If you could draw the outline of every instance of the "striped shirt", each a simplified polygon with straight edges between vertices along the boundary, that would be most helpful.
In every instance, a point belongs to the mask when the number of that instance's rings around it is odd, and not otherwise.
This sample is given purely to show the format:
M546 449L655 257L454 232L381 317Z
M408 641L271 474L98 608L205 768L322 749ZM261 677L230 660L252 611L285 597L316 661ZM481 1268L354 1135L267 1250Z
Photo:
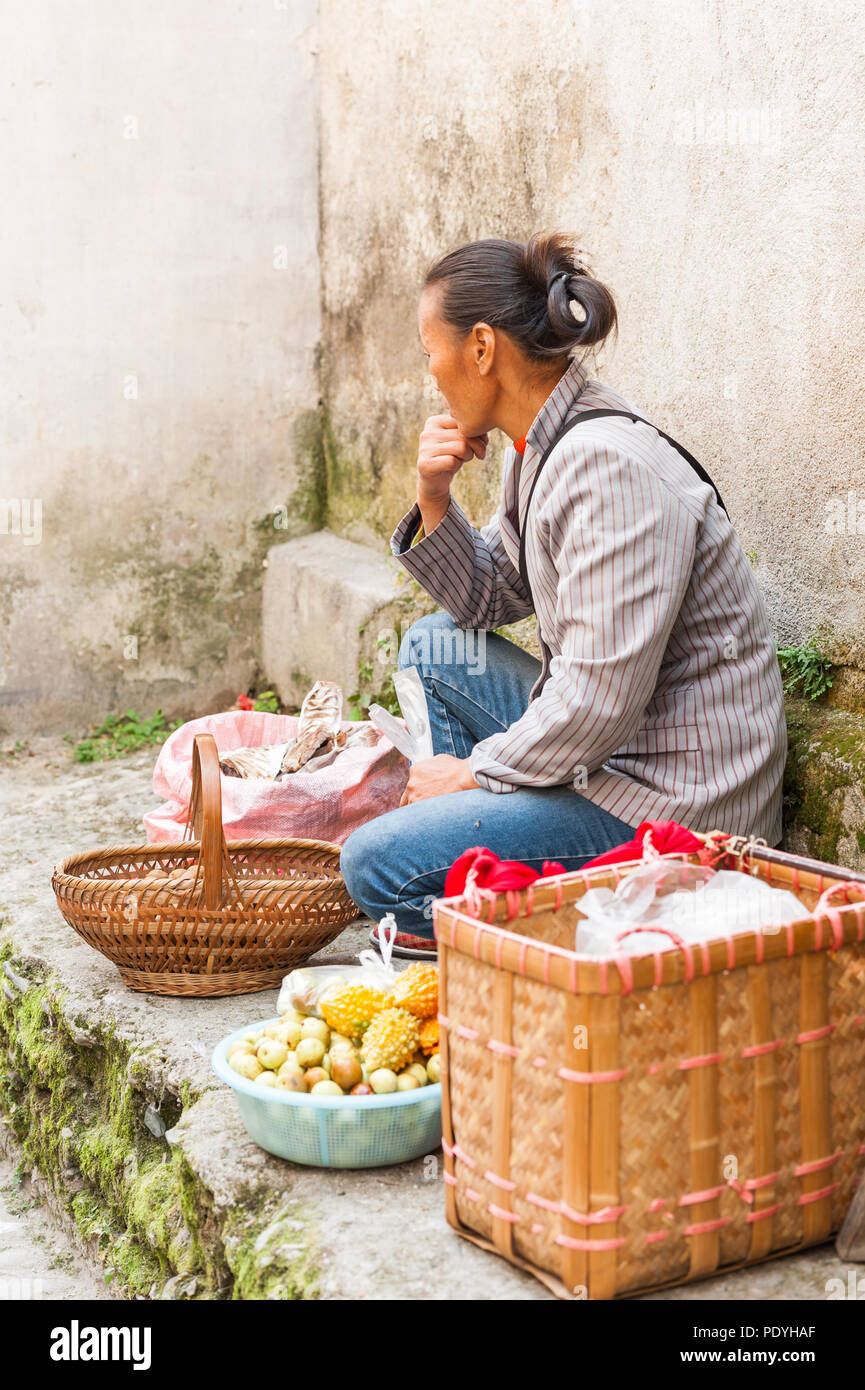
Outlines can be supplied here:
M633 827L645 819L672 819L694 830L763 836L771 846L781 842L781 797L787 738L781 675L765 606L737 534L709 487L651 425L608 417L573 429L552 450L535 489L526 537L526 562L543 645L542 668L524 715L506 729L475 744L469 762L477 784L494 792L567 784ZM519 538L529 492L539 459L564 423L580 411L606 407L642 414L613 390L588 377L576 358L541 407L525 437L525 453L506 449L501 504L489 524L476 530L453 498L435 530L412 547L421 516L416 503L401 520L392 537L392 552L462 628L493 629L531 614L532 603L519 578Z

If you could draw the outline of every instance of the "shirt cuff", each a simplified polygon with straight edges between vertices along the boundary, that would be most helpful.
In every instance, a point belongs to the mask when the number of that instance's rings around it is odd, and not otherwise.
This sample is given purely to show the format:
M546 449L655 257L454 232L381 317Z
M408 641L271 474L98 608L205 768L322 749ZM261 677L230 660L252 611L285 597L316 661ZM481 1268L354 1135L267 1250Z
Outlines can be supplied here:
M479 743L469 756L469 766L475 780L482 789L497 793L510 793L517 790L517 786L512 783L505 782L487 772L481 770L477 765L487 760L487 755Z

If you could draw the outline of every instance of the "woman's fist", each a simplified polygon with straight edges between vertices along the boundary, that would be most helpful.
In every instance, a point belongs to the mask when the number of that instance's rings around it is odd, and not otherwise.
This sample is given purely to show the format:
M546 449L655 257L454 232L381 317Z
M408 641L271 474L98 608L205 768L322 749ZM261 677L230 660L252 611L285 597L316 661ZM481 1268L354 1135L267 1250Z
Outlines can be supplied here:
M474 457L484 458L488 442L488 433L470 438L463 434L455 419L449 415L435 415L427 419L420 437L417 465L418 471L418 501L422 509L428 504L446 503L453 479L464 463Z

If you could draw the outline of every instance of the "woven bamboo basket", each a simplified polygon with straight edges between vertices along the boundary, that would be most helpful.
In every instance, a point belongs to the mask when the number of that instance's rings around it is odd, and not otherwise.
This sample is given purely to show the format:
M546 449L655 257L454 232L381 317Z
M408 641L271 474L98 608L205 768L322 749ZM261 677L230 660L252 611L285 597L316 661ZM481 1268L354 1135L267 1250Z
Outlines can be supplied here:
M315 840L251 840L226 843L222 827L219 758L212 734L197 735L193 751L193 791L186 834L196 836L180 844L109 848L71 856L55 868L52 883L60 910L67 923L89 944L117 965L122 980L133 990L176 996L213 997L261 991L278 986L284 974L333 940L357 914L339 871L339 846Z
M798 895L813 918L640 958L578 956L573 949L580 897L588 887L614 886L638 864L618 864L539 881L524 892L440 900L433 906L440 976L446 1205L448 1221L461 1234L537 1276L561 1298L607 1299L692 1281L824 1242L838 1229L855 1190L865 1154L865 876L713 833L699 854L661 856L753 873Z

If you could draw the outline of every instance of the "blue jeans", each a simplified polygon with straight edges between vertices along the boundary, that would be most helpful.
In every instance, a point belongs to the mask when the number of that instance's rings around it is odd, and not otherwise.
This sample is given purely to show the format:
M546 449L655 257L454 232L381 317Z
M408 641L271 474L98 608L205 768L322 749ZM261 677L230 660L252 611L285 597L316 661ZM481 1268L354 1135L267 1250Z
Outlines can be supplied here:
M431 903L442 896L446 874L453 861L467 848L484 845L503 859L519 859L540 871L544 860L558 860L570 871L602 853L633 838L635 829L597 806L569 786L519 789L509 794L476 789L416 801L374 819L352 833L341 848L341 867L351 899L375 922L392 911L401 930L429 938L433 936ZM495 633L463 632L445 613L435 613L412 625L399 652L399 668L416 665L425 689L435 752L467 758L475 743L515 722L527 709L529 692L541 669L538 660Z

